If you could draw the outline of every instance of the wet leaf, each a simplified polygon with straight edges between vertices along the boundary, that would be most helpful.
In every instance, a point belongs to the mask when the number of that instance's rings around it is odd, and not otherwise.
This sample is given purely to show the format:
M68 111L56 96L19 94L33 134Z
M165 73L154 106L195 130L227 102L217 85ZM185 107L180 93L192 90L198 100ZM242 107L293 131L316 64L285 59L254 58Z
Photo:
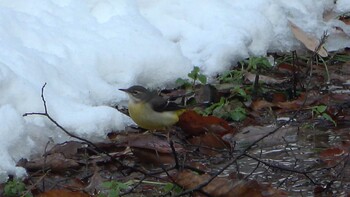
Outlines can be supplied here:
M225 149L230 147L230 145L220 137L214 134L210 133L206 133L199 136L195 136L189 139L190 143L196 145L197 145L200 147L200 151L208 154L212 154L212 152L210 151L212 148L219 149ZM214 153L216 153L215 151Z
M290 79L276 79L276 77L272 77L263 75L259 75L259 82L262 82L266 84L277 84L285 82ZM244 76L249 82L253 83L255 82L256 74L246 72Z
M117 137L118 143L124 144L130 147L132 152L142 163L147 164L157 165L164 164L170 164L174 162L174 157L172 149L168 140L158 137L153 134L149 133L147 134L141 134L121 135ZM179 143L174 143L174 147L176 154L181 154L185 151Z
M64 143L55 145L52 149L45 154L46 155L48 155L56 153L61 153L67 158L71 158L77 155L78 151L78 149L83 148L85 145L80 142L74 141L69 141Z
M339 162L344 157L347 152L343 149L336 147L331 147L333 148L329 148L321 152L320 153L319 155L323 162L324 161L328 166L332 166Z
M45 192L38 195L36 196L39 197L89 197L89 195L82 192L73 191L65 190L64 189L60 190L56 189L57 190L50 190Z
M315 51L318 47L320 43L319 44L319 40L309 35L301 29L296 25L290 21L289 20L289 24L294 35L301 43L303 43L306 48L313 52L315 52L319 55L323 57L327 57L329 55L324 47L322 45L318 51Z
M217 89L213 86L209 84L205 84L207 85L197 85L195 89L195 99L196 103L201 104L208 104L214 102L215 102L219 99L217 99L218 95L217 96L218 92Z
M57 172L61 172L68 169L76 169L80 167L79 163L75 160L71 159L67 159L62 153L53 153L55 154L48 155L45 157L38 158L30 161L24 162L20 165L30 171L34 171L44 169L49 169L52 171Z
M172 153L165 153L157 152L157 150L155 149L149 149L133 147L134 148L131 148L133 154L144 164L148 165L152 165L157 166L167 164L173 164L175 163L174 156Z
M241 132L237 133L233 138L237 145L237 148L243 148L251 144L265 135L275 130L276 126L273 127L269 126L270 127L264 126L249 126L242 129L241 128ZM297 127L287 127L285 128L281 128L261 141L259 144L262 147L266 147L273 146L279 144L286 143L285 139L289 142L295 142L296 140L296 136L298 129Z
M233 180L226 178L217 177L207 185L202 190L212 196L228 197L232 196L249 197L276 196L288 196L285 192L273 188L269 185L265 185L261 184L256 181ZM186 189L191 189L195 188L202 183L208 180L210 176L206 174L200 175L196 173L187 170L179 173L177 176L175 181L180 185Z
M234 132L233 128L224 120L214 116L202 116L195 112L191 110L188 110L182 114L178 123L178 125L187 135L191 136L195 136L206 133L207 132L211 132L216 134L220 136L222 136L228 133Z
M257 101L253 101L250 107L255 111L258 111L265 108L269 108L276 105L274 105L274 104L264 100L255 100Z

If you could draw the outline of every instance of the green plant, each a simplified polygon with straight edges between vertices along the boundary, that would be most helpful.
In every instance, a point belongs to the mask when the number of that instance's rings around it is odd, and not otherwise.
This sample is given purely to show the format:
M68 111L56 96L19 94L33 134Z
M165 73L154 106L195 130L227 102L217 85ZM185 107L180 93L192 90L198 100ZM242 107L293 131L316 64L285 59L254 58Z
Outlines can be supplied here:
M213 115L221 118L228 119L235 121L241 121L245 119L247 114L246 110L242 107L242 103L235 100L229 102L228 100L223 97L222 97L218 103L215 103L205 109L202 113L204 115Z
M242 98L246 101L250 101L251 99L251 95L247 94L245 90L246 89L244 89L241 87L236 87L232 89L231 92L232 95L230 96L238 96Z
M182 188L172 183L166 183L168 184L164 185L163 190L165 193L169 193L171 192L175 194L178 194L182 192Z
M262 56L263 57L250 57L246 62L248 65L247 71L248 69L248 71L252 69L254 70L267 68L271 68L272 66L268 59L267 58Z
M205 109L204 110L202 113L202 114L207 116L208 115L212 114L214 110L221 110L224 106L226 103L226 99L223 97L221 97L219 102L213 104Z
M332 122L335 125L333 126L337 126L337 124L329 114L327 114L326 109L327 111L327 106L323 105L317 105L319 106L315 106L311 107L312 112L312 116L314 117L316 116L320 116L327 120Z
M125 183L113 180L111 181L104 182L100 185L105 188L108 189L108 193L105 195L106 194L101 194L98 196L103 197L118 197L121 191L126 189L135 182L131 181L125 182Z
M231 71L226 71L221 74L218 78L219 81L223 83L231 83L242 84L243 82L243 77L244 71L240 70L229 70Z
M7 182L4 187L4 196L9 197L14 197L21 196L30 197L33 196L29 193L25 194L26 190L25 184L22 181L15 179Z
M230 112L230 119L232 119L232 120L237 122L240 121L244 120L245 119L247 114L246 110L242 107L238 107L236 108Z
M187 79L178 78L176 81L176 84L179 86L190 86L194 87L197 81L198 81L202 84L206 84L207 82L207 76L203 74L200 72L200 68L196 66L195 65L193 69L189 74L188 72L188 76L191 80L192 78L192 83Z

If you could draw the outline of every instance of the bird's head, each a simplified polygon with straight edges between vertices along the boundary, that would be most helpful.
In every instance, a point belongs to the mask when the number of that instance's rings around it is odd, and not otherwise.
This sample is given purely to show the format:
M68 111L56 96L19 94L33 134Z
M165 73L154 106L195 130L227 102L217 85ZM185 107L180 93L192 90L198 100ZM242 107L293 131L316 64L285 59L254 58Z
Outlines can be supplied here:
M152 96L152 92L145 88L145 87L137 85L133 86L132 86L126 89L118 89L125 92L129 95L129 98L134 102L139 103L137 102L142 102L146 101Z

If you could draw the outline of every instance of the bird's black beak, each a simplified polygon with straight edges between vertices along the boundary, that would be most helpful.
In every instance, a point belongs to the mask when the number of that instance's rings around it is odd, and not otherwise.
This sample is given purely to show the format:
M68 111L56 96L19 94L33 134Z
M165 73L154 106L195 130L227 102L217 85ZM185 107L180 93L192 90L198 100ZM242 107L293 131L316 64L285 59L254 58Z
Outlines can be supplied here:
M118 89L121 91L125 92L129 92L128 89Z

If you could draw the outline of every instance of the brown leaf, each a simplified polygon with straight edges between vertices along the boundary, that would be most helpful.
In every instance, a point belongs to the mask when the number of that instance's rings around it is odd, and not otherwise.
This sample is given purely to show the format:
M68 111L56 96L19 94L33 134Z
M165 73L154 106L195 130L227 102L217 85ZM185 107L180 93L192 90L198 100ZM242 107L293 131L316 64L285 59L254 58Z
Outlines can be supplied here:
M30 171L34 171L42 169L48 168L55 172L60 172L70 168L72 169L76 169L80 167L79 163L75 160L71 159L66 159L62 153L53 153L55 154L48 155L45 157L43 157L22 163L21 166L25 168Z
M245 197L245 196L249 197L276 196L276 197L281 196L288 196L285 192L273 188L269 185L260 184L256 181L233 180L226 178L217 177L201 190L207 193L211 196L226 197L236 196ZM197 174L187 170L180 172L177 176L175 180L178 184L186 189L193 189L210 178L210 176L206 174L202 175Z
M131 149L134 155L144 164L151 164L157 166L165 164L173 164L175 163L174 156L172 153L165 153L157 152L156 150L141 148L133 147Z
M282 63L278 65L277 64L277 68L279 72L284 73L293 73L302 71L300 69L300 68L297 67L290 64L284 63Z
M201 85L197 87L196 86L195 93L195 97L196 103L200 103L203 104L207 103L218 102L218 93L217 89L213 86L209 84L205 84L207 85Z
M266 84L277 84L282 83L287 81L289 79L277 79L274 77L267 76L263 75L259 75L259 82L264 82ZM251 73L247 72L248 73L245 73L244 77L249 81L253 83L255 82L256 74Z
M227 144L221 137L220 137L212 133L206 133L199 136L195 136L189 140L191 143L192 144L209 147L212 148L221 149L225 148L229 148L228 142Z
M107 180L101 177L99 170L100 171L99 167L95 164L97 163L93 163L93 174L89 180L89 184L84 188L84 191L91 193L95 193L93 192L101 190L103 189L102 183Z
M132 148L136 148L147 149L155 150L160 153L172 153L172 150L169 141L160 138L154 135L149 133L150 134L142 134L136 135L130 138L128 142L129 142L129 146ZM178 143L174 143L174 147L176 152L182 152L184 151L183 147L179 144Z
M323 57L327 57L329 55L324 47L325 46L321 46L318 51L315 51L318 47L320 43L319 40L309 35L301 29L296 25L290 21L289 20L289 24L294 35L301 43L303 43L306 48L313 52L315 52L319 55Z
M247 126L249 127L242 128L240 132L233 137L233 140L236 142L237 148L242 148L246 146L251 144L265 135L275 130L276 128L277 127L255 126ZM297 127L284 127L279 129L274 133L263 139L259 144L261 147L265 147L277 145L285 143L286 138L285 137L289 136L290 138L291 136L290 141L294 141L295 140L298 129Z
M319 156L320 156L320 160L321 158L328 166L332 166L339 162L343 158L347 151L343 149L335 147L331 148L329 148L321 152Z
M89 197L89 195L81 192L65 190L60 190L56 189L54 190L50 190L45 192L38 195L36 196L39 197Z
M258 111L265 108L269 108L275 106L274 104L264 100L257 100L252 102L250 107L255 111Z
M346 25L350 25L350 18L348 17L340 17L339 20L340 20L346 24Z
M48 155L56 153L62 153L65 157L66 158L71 158L77 154L79 148L81 148L85 146L80 142L73 141L69 141L64 143L55 145L56 146L52 147L53 148L44 155Z
M131 148L132 152L142 163L155 165L166 164L174 163L174 158L173 151L170 145L169 141L158 137L150 133L146 134L141 134L121 135L117 137L119 143L126 144ZM173 143L176 154L180 154L184 152L183 147L177 143Z
M178 125L187 135L192 136L197 136L201 134L203 134L207 132L211 132L221 136L226 135L224 134L235 132L233 128L224 120L214 116L202 116L192 110L188 110L182 114L178 123Z

